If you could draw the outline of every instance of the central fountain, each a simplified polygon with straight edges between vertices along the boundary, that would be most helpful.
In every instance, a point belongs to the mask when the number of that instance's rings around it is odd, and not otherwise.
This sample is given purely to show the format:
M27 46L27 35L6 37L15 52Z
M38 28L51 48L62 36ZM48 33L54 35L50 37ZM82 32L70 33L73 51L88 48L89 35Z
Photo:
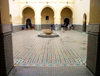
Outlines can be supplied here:
M38 34L38 37L58 37L60 36L56 33L52 33L54 32L49 29L45 29L44 31L43 29L43 33Z
M54 31L48 30L44 30L44 33L47 35L51 35L53 32Z

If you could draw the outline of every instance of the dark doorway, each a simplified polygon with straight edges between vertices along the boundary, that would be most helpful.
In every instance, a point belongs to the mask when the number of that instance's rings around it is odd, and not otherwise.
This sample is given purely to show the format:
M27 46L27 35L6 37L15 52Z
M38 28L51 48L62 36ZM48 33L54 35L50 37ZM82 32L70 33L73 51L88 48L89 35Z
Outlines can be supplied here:
M26 21L26 24L30 24L31 23L31 19L28 18Z
M26 29L28 29L28 24L32 30L31 18L30 20L29 17L26 21Z
M69 20L70 19L66 18L64 20L64 29L67 30L68 28Z
M49 16L46 16L46 20L49 20Z
M66 18L64 20L64 29L67 30L68 28L69 20L70 19Z
M83 19L83 32L86 32L86 14L84 14Z
M69 23L69 19L67 18L64 19L64 24L68 25Z

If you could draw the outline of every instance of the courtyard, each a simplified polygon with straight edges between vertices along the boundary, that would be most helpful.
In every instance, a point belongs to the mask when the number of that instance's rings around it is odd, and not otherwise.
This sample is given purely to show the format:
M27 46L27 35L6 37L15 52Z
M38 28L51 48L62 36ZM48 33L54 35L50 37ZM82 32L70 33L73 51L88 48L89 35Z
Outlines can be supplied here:
M55 67L60 66L81 66L86 65L87 51L87 36L88 36L87 34L83 32L83 33L71 30L66 31L63 33L60 31L52 31L54 32L60 35L59 36L59 37L50 38L46 38L38 37L38 34L44 31L27 30L23 30L25 31L20 31L12 34L13 44L13 49L14 65L17 66L44 66L42 67L50 66L48 67L54 66L52 67L57 66Z
M10 73L9 76L93 76L93 75L86 67L87 49L87 36L89 36L85 33L83 33L71 30L66 31L63 33L60 31L52 31L55 33L59 34L59 37L49 38L38 37L38 34L44 31L27 30L23 30L25 31L20 31L12 34L13 38L12 36L13 42L13 49L14 63L14 67Z

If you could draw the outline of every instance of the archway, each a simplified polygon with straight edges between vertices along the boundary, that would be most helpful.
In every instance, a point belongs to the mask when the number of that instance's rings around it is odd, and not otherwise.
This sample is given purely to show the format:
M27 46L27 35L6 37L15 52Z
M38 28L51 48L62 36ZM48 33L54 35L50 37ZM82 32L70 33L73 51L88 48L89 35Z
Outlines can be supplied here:
M65 7L61 12L61 24L65 24L63 23L67 21L65 20L69 21L67 22L68 24L72 23L72 15L73 13L71 9L67 7Z
M41 25L42 23L41 28L42 29L49 29L50 28L50 24L54 24L54 12L50 7L46 7L42 10L41 15L42 19L41 17Z
M87 21L86 12L83 16L83 32L86 32L86 19Z
M29 18L30 19L32 24L36 23L35 22L35 17L34 19L35 14L34 10L32 8L28 7L26 7L23 11L22 13L23 17L22 23L25 24L26 24L26 20Z

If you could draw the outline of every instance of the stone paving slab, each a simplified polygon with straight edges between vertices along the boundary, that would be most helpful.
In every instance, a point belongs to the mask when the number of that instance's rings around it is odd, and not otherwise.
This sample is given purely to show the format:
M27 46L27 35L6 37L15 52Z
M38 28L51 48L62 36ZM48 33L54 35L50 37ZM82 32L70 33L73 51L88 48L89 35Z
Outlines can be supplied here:
M85 33L83 33L71 30L72 31L66 31L63 33L60 31L54 31L54 33L58 33L59 35L59 37L55 38L42 38L38 37L38 34L42 32L43 31L26 30L25 31L21 31L19 32L13 33L12 37L13 41L13 48L14 64L16 66L51 66L49 67L58 66L56 67L61 66L77 66L86 65L87 48L87 34Z

